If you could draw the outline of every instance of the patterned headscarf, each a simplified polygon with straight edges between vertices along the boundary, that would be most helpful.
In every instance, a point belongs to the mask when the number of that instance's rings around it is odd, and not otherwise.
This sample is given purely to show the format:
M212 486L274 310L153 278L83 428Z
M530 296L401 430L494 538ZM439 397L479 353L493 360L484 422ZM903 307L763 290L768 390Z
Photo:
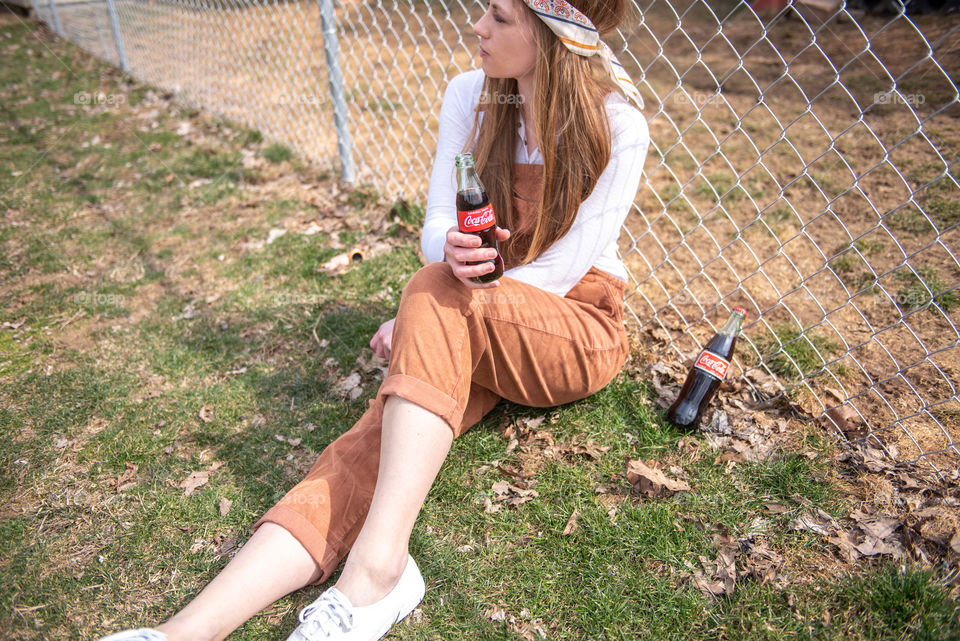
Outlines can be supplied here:
M552 30L563 44L572 52L585 57L599 55L609 76L639 108L643 110L643 102L639 92L627 73L610 48L600 39L596 28L590 19L564 0L523 0L526 5Z

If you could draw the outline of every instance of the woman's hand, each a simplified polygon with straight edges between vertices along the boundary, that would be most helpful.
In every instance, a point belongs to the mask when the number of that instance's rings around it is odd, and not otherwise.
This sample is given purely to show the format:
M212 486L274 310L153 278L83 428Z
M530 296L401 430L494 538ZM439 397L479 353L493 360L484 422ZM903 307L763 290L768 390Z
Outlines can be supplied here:
M379 328L370 341L370 347L374 350L376 354L382 358L389 359L392 341L392 333L394 325L396 319L394 318L383 323Z
M448 230L444 247L444 260L453 268L453 274L467 286L474 289L499 287L499 281L483 284L475 282L469 279L494 271L494 263L488 261L473 265L469 263L489 260L496 257L496 251L492 248L480 248L481 240L478 235L461 233L456 225ZM497 241L502 242L509 238L510 234L509 230L497 227L496 232Z

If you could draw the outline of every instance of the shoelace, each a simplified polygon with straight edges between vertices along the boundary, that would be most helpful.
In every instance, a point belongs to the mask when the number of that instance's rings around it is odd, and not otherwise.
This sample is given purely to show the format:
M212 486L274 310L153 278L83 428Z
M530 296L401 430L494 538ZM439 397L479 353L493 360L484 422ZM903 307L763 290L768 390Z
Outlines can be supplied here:
M299 621L306 627L305 631L312 635L321 632L328 637L333 630L328 626L332 624L337 625L342 631L347 632L353 627L353 615L346 605L332 593L325 593L317 601L303 609L298 616Z

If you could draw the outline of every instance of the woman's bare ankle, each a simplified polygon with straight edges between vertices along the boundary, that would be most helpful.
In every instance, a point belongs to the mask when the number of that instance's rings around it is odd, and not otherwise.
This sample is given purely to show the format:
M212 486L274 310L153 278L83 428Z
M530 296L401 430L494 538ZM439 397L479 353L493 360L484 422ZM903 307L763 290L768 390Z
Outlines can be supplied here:
M217 627L208 623L193 621L181 616L175 616L162 624L154 627L155 630L165 633L170 641L222 641L229 633L223 635Z
M384 598L397 584L402 574L406 564L408 555L405 550L403 554L389 560L381 560L377 562L370 562L361 558L348 558L343 571L334 586L349 599L352 605L359 607L370 605Z

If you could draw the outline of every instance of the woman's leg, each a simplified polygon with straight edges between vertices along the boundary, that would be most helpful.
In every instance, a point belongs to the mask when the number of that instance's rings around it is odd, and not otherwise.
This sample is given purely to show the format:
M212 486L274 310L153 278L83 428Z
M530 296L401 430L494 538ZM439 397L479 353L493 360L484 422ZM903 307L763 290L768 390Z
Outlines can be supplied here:
M320 573L319 567L304 547L284 527L271 523L263 523L223 570L181 611L169 620L155 629L166 633L171 641L220 641L258 612L283 596L307 585L317 579Z
M336 586L358 607L381 599L396 583L404 568L409 537L426 495L450 448L453 438L451 427L436 415L402 398L389 396L384 403L379 470L370 510ZM299 541L283 527L271 522L264 522L224 569L181 611L156 629L166 633L171 641L220 641L261 610L283 596L317 581L321 574L320 567ZM493 404L486 398L483 411Z
M428 492L452 444L453 432L445 420L414 403L396 396L389 396L384 403L379 469L374 493L368 514L336 584L337 589L346 595L354 606L362 607L380 600L395 586L403 571L408 553L408 543L414 524Z

